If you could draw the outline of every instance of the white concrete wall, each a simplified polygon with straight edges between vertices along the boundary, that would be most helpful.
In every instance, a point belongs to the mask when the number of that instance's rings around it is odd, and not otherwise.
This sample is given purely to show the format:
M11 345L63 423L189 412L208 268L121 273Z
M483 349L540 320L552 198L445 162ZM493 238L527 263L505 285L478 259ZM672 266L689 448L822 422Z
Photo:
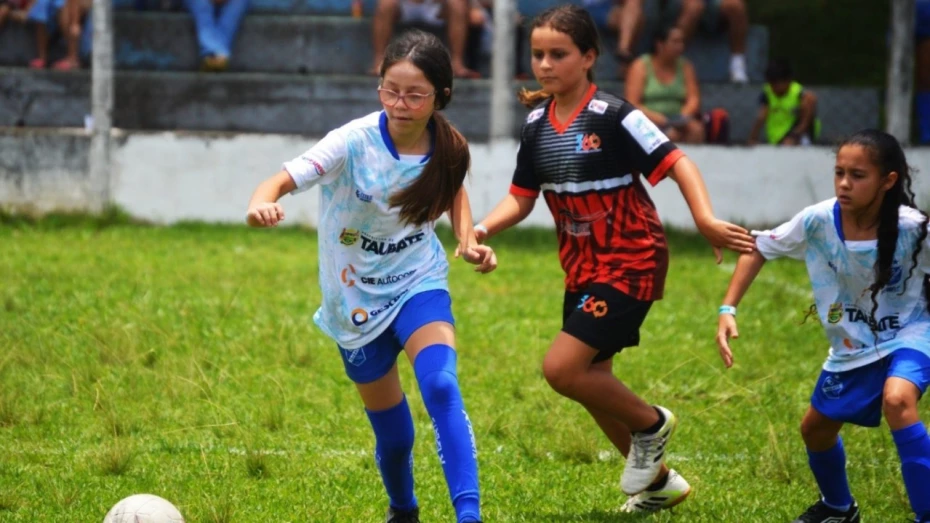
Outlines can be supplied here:
M282 162L299 155L316 142L299 136L166 133L121 133L113 146L113 202L135 216L162 224L191 219L215 222L243 222L249 195L260 181L279 170ZM751 225L774 224L785 220L806 205L831 197L833 151L827 148L777 149L768 147L742 148L701 147L684 148L703 172L717 217ZM47 149L59 142L22 139L19 149L10 146L10 134L3 134L0 168L0 206L32 210L77 209L89 205L86 175L73 160L53 169L48 164L66 156L63 151L32 151L38 144ZM516 143L472 144L473 172L468 184L475 217L484 217L508 190L515 161ZM691 216L676 184L668 179L650 190L665 224L681 228L694 228ZM315 190L282 200L290 222L316 226L319 195ZM551 226L552 220L542 201L524 224ZM908 150L909 162L918 168L930 165L930 148ZM926 202L930 185L919 172L915 183L919 202ZM73 139L61 143L76 147ZM38 164L33 158L45 158Z

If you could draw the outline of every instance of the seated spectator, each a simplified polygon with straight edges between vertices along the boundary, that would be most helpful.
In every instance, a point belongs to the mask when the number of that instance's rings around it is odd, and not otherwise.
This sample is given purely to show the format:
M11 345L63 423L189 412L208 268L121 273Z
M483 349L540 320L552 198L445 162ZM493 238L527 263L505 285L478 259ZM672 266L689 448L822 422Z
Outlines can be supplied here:
M245 14L248 6L248 0L184 0L184 5L191 14L194 20L199 46L199 53L201 60L201 70L214 72L223 71L227 69L235 36L242 18Z
M471 18L483 25L485 20L476 10L481 8L474 0L378 0L372 28L373 56L373 64L369 74L380 75L380 67L386 47L392 36L395 24L399 22L404 24L417 23L438 28L444 25L448 32L448 42L455 76L461 78L480 78L480 74L466 66L465 62L467 41L470 23L474 23Z
M5 24L7 20L21 24L26 23L28 11L32 4L24 0L0 0L0 29Z
M29 67L35 69L42 69L47 68L50 37L56 30L56 23L59 18L59 12L64 6L65 0L34 0L28 8L26 18L28 23L34 27L36 38L37 57L29 62Z
M797 145L810 145L819 137L820 123L816 116L817 104L816 95L794 80L791 67L786 60L773 60L766 70L766 83L759 98L760 108L755 122L750 133L748 143L752 145L758 142L759 132L764 125L766 132L766 139L769 144L790 146Z
M684 33L686 43L690 41L696 32L699 26L709 32L715 33L725 28L728 32L731 51L730 70L731 81L738 83L748 83L748 78L745 60L746 43L749 26L748 16L744 0L667 0L666 8L663 12L663 18L677 14L675 25L681 28Z
M90 28L88 13L92 5L92 0L65 0L64 8L59 12L59 23L61 30L65 37L67 49L66 56L54 64L53 68L57 70L72 70L80 68L79 53L82 41L87 42L90 35L85 35L81 25L86 25L86 29Z
M917 40L915 52L916 58L915 106L916 106L918 129L918 141L922 144L930 144L930 0L917 0L916 13L916 36Z
M652 53L644 55L632 63L625 84L625 98L636 106L674 142L685 143L703 143L705 135L704 124L700 112L700 93L694 66L682 56L685 47L683 30L676 27L664 27L657 30L653 38Z
M626 78L627 71L634 58L634 48L644 25L643 0L583 0L583 5L591 15L598 27L617 34L617 44L614 55L618 63L617 77L622 80Z

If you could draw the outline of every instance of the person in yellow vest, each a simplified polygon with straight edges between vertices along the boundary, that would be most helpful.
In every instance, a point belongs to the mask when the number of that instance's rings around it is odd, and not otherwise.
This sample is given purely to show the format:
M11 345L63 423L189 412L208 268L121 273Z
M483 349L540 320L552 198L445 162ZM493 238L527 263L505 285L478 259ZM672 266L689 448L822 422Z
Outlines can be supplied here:
M750 146L758 143L759 134L764 125L767 143L775 145L810 145L818 139L820 130L820 123L817 117L817 98L814 92L805 88L793 78L792 69L786 60L774 60L766 69L766 83L760 96L760 109L747 141Z

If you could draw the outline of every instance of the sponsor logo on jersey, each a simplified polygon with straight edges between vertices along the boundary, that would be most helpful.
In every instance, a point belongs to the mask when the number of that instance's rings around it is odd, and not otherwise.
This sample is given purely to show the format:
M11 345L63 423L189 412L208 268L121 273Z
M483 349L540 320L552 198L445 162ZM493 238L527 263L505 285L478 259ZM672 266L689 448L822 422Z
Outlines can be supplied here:
M837 323L841 321L843 316L843 303L832 303L829 309L827 318L829 323L833 324Z
M541 107L534 110L529 113L526 120L528 124L536 121L540 119L543 115L546 109Z
M883 289L883 292L901 292L903 280L903 270L900 264L896 260L892 262L891 275L887 284Z
M363 284L380 286L394 284L404 280L413 275L416 271L416 269L404 273L377 277L366 277L364 276L360 278Z
M355 194L359 200L363 201L364 202L371 202L372 200L372 196L363 192L360 190L356 189Z
M588 134L582 133L577 133L575 137L576 139L576 147L575 152L584 154L601 152L601 139L597 134L593 133Z
M306 156L301 156L301 158L304 162L309 164L313 166L319 177L325 175L325 170L321 163L314 159L310 157Z
M396 242L392 240L374 238L362 233L361 236L362 241L361 247L364 251L373 253L382 256L400 252L411 245L422 241L427 233L420 231L403 238Z
M608 103L605 101L592 99L588 105L589 110L598 114L604 114L608 107Z
M627 115L621 122L623 126L646 154L650 154L663 144L668 142L668 138L639 110L634 110Z
M897 330L901 328L900 318L897 313L877 319L873 318L868 314L856 307L846 307L843 311L847 314L846 319L851 323L866 323L873 332L883 332L889 330Z
M368 311L362 308L353 309L350 314L350 318L355 326L360 326L367 322L371 318L373 318L383 313L392 307L409 292L409 288L405 290L390 300L379 308Z
M355 280L352 276L356 275L356 271L353 265L349 264L344 268L342 269L340 277L343 284L347 287L353 287L355 284ZM363 280L364 283L364 277Z
M351 246L356 243L360 236L360 231L356 229L343 228L340 234L339 238L340 244L347 246Z

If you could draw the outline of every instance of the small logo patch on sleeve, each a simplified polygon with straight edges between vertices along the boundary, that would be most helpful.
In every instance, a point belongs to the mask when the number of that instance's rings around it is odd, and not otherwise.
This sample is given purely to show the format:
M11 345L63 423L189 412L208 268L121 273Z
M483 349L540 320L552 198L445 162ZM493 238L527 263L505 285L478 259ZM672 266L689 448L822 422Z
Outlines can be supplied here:
M608 103L606 101L593 99L588 103L588 110L589 110L598 114L605 114L608 107Z
M648 156L659 147L663 144L669 141L665 134L639 110L634 110L627 115L621 122L623 126L630 134Z

